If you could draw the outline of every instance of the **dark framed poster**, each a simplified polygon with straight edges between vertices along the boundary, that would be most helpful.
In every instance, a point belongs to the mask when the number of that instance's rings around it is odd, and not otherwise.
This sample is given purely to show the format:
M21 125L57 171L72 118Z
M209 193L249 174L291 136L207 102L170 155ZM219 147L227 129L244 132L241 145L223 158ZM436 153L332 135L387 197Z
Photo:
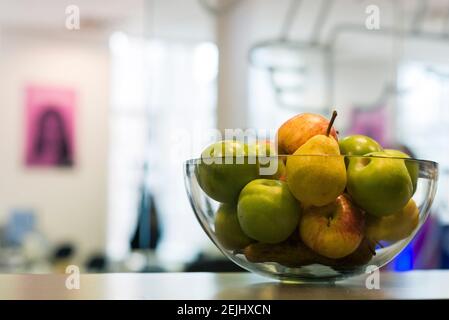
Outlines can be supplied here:
M33 86L26 87L25 124L25 165L28 167L73 167L76 157L75 130L75 111L76 95L74 90L65 88L42 86Z

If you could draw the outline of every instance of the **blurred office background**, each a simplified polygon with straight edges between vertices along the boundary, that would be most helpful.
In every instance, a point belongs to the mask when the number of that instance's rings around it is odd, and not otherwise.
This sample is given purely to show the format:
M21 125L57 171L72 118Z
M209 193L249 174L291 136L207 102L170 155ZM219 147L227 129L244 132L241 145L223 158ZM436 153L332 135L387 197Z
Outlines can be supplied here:
M236 270L226 263L202 231L191 210L184 190L182 162L197 155L212 138L210 129L241 128L274 130L290 116L305 111L326 114L335 106L340 113L337 123L341 134L366 133L388 146L408 148L415 157L439 161L441 171L438 194L429 220L416 239L389 267L398 271L416 268L449 268L449 0L126 0L1 0L0 9L0 272L63 272L66 264L78 264L83 271L94 272L127 271L146 272L157 271ZM369 18L377 9L380 17L380 29Z

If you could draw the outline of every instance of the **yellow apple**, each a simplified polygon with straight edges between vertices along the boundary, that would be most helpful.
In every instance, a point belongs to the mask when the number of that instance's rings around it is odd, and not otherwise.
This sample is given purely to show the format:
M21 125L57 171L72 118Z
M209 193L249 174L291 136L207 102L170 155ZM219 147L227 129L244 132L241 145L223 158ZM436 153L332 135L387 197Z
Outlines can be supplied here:
M411 198L405 207L394 214L383 217L378 217L369 215L366 222L366 235L369 239L377 241L386 241L393 242L401 240L411 235L418 226L419 222L419 210L414 200Z

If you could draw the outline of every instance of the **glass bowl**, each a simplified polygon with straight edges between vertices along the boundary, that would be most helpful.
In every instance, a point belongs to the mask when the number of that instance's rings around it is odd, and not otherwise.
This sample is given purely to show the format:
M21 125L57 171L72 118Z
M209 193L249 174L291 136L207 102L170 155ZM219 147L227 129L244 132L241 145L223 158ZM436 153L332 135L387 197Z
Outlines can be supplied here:
M386 265L408 245L427 219L436 191L438 176L438 164L433 161L373 156L287 155L266 157L238 157L195 159L186 161L184 165L185 186L193 210L201 226L211 240L227 258L248 271L279 280L295 282L334 281L362 274ZM339 185L341 195L329 204L304 204L313 198L320 199L317 195L335 192L334 185ZM281 232L262 232L280 224ZM282 203L293 198L297 203L297 207ZM328 220L327 229L322 225L323 217ZM291 211L297 211L297 217ZM263 227L258 230L259 223Z

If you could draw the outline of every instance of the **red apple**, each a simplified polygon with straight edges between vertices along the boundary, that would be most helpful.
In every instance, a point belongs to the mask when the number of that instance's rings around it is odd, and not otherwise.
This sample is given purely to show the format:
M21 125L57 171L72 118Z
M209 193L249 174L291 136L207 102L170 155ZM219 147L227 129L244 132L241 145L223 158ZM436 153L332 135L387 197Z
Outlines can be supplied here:
M317 114L303 113L292 118L287 121L279 128L277 133L278 145L278 154L292 154L307 141L312 137L316 135L326 135L326 132L329 125L329 120L322 116ZM336 130L332 127L329 135L338 140Z
M321 207L309 207L304 212L299 226L300 235L304 243L311 249L317 253L327 258L338 259L349 255L355 251L359 246L363 238L365 219L364 214L350 202L349 198L345 195L340 195L335 201L328 205Z

